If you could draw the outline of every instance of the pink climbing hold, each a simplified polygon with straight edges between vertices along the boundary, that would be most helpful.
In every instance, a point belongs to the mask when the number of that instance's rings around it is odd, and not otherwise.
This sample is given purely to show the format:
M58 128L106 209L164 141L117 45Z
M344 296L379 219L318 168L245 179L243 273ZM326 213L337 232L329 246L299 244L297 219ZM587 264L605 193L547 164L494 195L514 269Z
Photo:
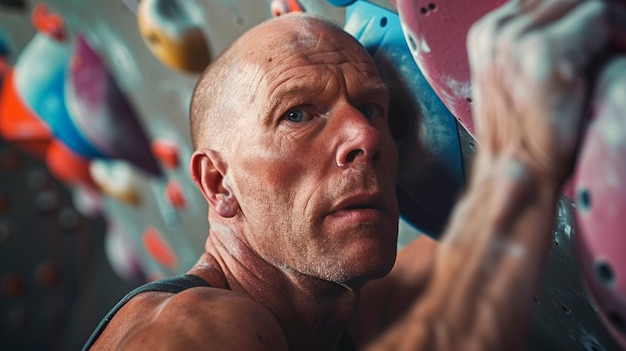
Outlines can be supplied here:
M472 24L491 10L503 4L506 0L490 0L472 1L470 6L467 2L455 0L397 0L396 4L407 42L414 59L425 77L446 106L465 128L473 135L474 129L471 111L472 98L471 93L469 65L466 48L466 41L467 33Z
M586 131L575 173L576 209L576 218L578 225L578 231L575 236L580 264L587 286L605 324L622 347L626 347L626 254L626 238L624 231L624 213L626 213L626 157L626 106L621 99L615 97L619 92L613 91L606 94L606 98L599 100L591 109L596 112ZM621 65L611 65L612 70L604 72L604 77L615 77L626 69L626 59L622 58Z

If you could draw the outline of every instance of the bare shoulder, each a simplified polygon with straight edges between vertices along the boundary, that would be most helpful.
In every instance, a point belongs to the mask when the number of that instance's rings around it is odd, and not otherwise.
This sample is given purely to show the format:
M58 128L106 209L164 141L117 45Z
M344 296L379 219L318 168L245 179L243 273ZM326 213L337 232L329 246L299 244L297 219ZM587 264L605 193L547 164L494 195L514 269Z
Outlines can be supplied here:
M224 289L196 287L177 294L157 293L145 293L132 300L120 311L119 321L109 327L119 327L117 334L113 329L113 336L104 348L122 350L172 350L195 349L287 350L286 340L277 321L265 307L246 296Z

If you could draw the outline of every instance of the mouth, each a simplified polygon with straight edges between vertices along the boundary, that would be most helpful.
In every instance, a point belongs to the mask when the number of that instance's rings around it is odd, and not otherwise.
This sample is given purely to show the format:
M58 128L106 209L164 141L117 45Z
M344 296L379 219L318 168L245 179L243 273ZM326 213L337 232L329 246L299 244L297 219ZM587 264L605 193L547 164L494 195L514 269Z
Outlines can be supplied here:
M348 217L354 220L362 221L375 220L381 217L385 212L384 198L379 194L357 194L343 199L332 208L329 214L336 217Z

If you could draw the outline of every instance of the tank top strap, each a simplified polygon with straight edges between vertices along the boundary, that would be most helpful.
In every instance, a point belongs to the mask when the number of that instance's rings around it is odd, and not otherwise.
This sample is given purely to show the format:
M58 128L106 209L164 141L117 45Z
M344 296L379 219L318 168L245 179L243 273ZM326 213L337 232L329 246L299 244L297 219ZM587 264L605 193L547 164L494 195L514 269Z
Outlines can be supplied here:
M91 335L82 349L82 351L88 351L104 330L116 313L131 299L141 293L151 291L162 292L166 292L175 294L194 287L210 287L210 285L200 277L190 274L182 275L155 281L146 284L136 288L123 297L107 314L99 324Z

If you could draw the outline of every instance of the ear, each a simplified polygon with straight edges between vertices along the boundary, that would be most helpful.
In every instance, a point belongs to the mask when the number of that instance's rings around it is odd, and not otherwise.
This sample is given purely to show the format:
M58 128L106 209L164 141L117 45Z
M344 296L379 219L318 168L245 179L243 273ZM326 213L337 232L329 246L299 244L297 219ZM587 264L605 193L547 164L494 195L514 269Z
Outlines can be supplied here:
M221 216L227 218L233 217L237 214L239 207L236 199L226 180L227 164L218 152L210 149L202 149L194 152L191 158L190 167L190 171L192 178L203 194L209 206L213 209Z

